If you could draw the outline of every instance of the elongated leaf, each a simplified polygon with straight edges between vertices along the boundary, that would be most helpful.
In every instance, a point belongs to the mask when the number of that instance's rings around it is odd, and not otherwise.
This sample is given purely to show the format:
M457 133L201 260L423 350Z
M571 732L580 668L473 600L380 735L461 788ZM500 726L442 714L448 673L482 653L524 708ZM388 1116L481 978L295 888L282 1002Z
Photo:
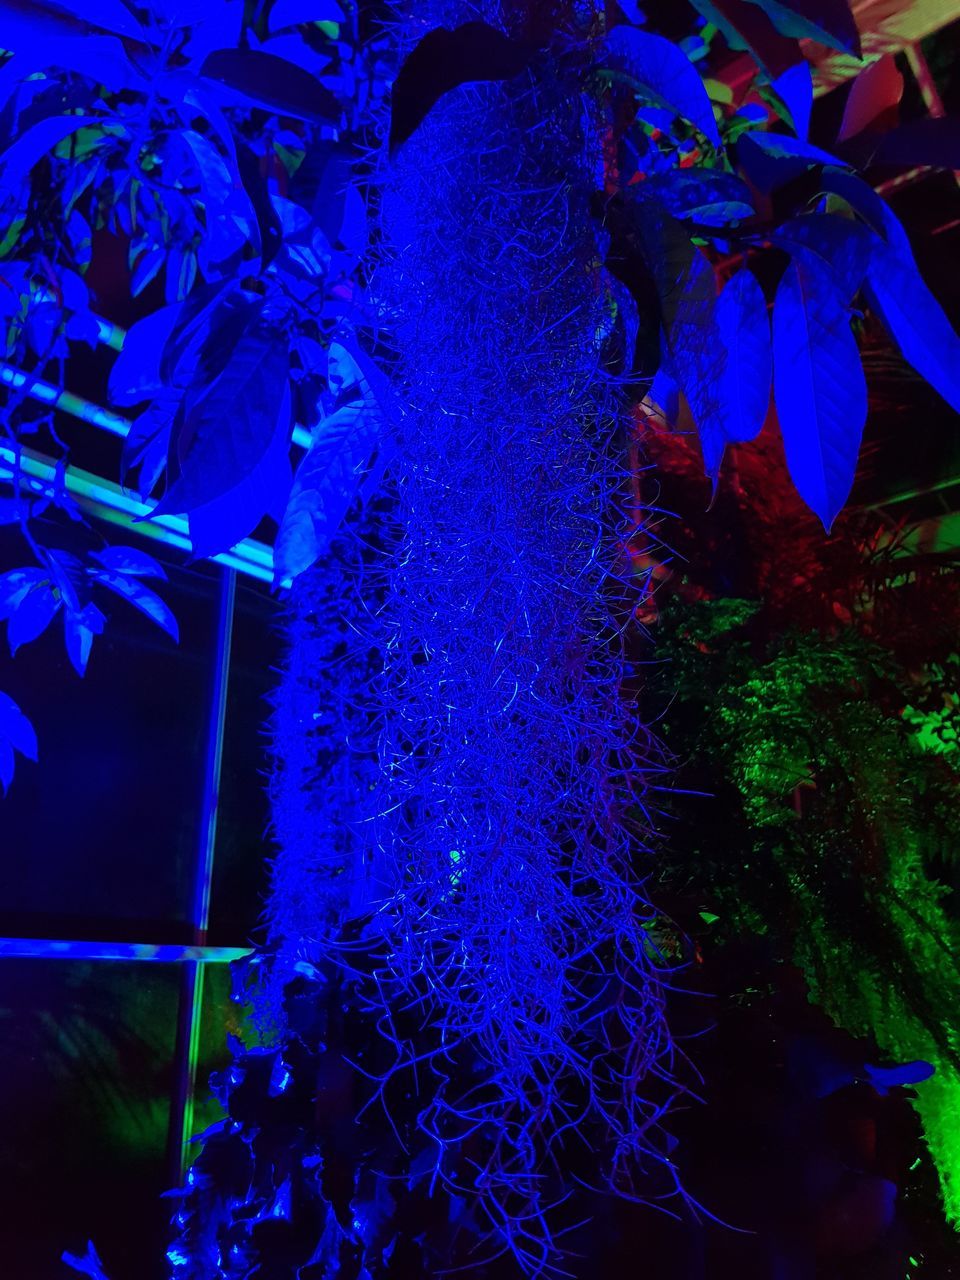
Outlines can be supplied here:
M904 86L903 77L897 67L893 54L887 53L868 65L857 75L849 92L837 140L842 141L849 139L869 128L874 128L884 120L892 118L902 98Z
M218 49L207 56L201 69L202 76L217 86L225 105L256 106L314 123L334 123L340 118L341 109L334 95L314 77L296 65L272 54L253 49Z
M49 574L44 570L37 568L23 568L8 571L0 576L0 621L9 618L15 611L27 593L35 587L49 579Z
M836 277L836 285L843 303L848 304L862 285L877 236L858 221L832 213L813 213L799 216L786 222L771 235L771 242L789 252L796 259L805 261L815 268L825 269Z
M638 94L692 123L716 146L720 147L720 137L712 105L699 73L680 48L668 39L634 27L622 25L614 28L607 38L604 56L605 66L628 78Z
M33 726L14 701L7 695L0 691L0 740L5 740L14 749L35 763L39 755L36 735Z
M47 628L60 608L61 600L54 592L49 582L42 582L32 588L22 597L8 621L7 636L11 654L15 654L21 646L38 638Z
M848 0L748 0L763 10L782 34L798 38L809 38L844 52L860 57L860 42L859 33Z
M442 27L434 28L423 37L404 61L394 82L391 98L390 149L395 149L409 138L441 97L461 85L469 82L507 80L519 75L529 63L533 50L527 43L512 39L484 21L471 21L452 30Z
M189 524L193 553L196 558L208 557L227 550L252 533L265 515L270 515L280 524L291 487L290 445L291 405L289 385L276 412L272 440L263 458L236 486L220 497L189 512Z
M842 199L894 248L904 262L914 262L913 255L909 240L902 225L886 203L869 184L854 174L844 170L829 166L822 171L820 182L823 191L837 195Z
M813 102L813 82L810 64L804 61L788 69L773 81L772 87L789 111L795 133L801 141L807 141Z
M0 174L6 187L15 190L39 160L51 152L57 144L84 127L98 122L96 116L58 116L43 120L30 127L0 153Z
M722 374L724 415L723 431L730 442L745 442L754 438L763 427L769 403L772 377L772 351L771 330L764 295L753 273L744 267L728 281L718 299L716 309L716 324L726 352L726 359Z
M158 625L178 643L179 637L178 625L172 612L159 596L136 578L128 576L105 569L90 569L91 576L98 582L126 600Z
M66 647L69 660L80 677L85 675L91 652L94 638L103 632L106 620L102 612L93 603L88 603L81 611L68 608L64 609L64 630Z
M144 498L148 497L159 482L166 468L172 427L183 404L178 396L161 395L133 420L130 431L123 443L120 478L124 488L135 471L140 470L136 490Z
M749 50L771 78L776 78L791 66L803 60L803 56L796 41L784 36L776 29L768 16L748 0L691 0L694 7L721 32L731 49Z
M874 245L868 269L865 292L869 304L908 363L956 410L960 412L960 340L937 301L924 282L912 257L906 260L896 248L877 239Z
M804 174L817 165L844 167L844 162L815 146L787 135L751 131L740 135L736 145L738 163L752 183L765 195Z
M851 329L849 312L824 274L795 261L785 271L776 295L773 324L775 398L789 470L800 497L818 515L828 532L852 487L867 408L866 384L856 341Z
M275 582L280 583L305 571L322 555L357 495L361 469L369 460L379 433L379 416L362 401L343 407L320 424L313 442L296 473L287 508L275 544Z
M135 322L127 332L122 349L115 361L108 380L108 398L112 404L126 407L141 403L161 390L165 383L160 367L161 355L182 312L181 303L162 308Z
M204 394L188 406L183 425L174 444L181 472L159 504L164 512L187 512L207 504L238 486L265 457L273 440L277 409L283 398L287 380L289 353L283 336L260 323L242 335L223 371Z
M643 185L674 217L707 225L721 225L753 215L754 211L749 188L739 177L721 170L691 168L686 170L676 170L647 179Z
M165 580L167 576L162 566L150 555L137 548L115 545L91 553L91 557L102 567L111 571L134 576L154 577Z

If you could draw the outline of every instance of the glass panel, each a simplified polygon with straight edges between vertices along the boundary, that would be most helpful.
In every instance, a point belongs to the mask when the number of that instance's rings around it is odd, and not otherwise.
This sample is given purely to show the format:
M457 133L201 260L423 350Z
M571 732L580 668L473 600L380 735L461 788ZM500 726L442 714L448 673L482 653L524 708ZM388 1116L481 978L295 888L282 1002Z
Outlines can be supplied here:
M0 861L0 932L9 935L122 938L140 941L184 941L198 829L216 611L215 570L179 568L167 557L171 580L157 587L178 618L181 637L179 646L126 602L103 591L100 605L109 615L106 633L95 642L86 678L81 680L67 662L59 617L38 641L23 647L12 660L0 649L0 688L14 698L36 726L40 747L39 765L21 761L3 808L3 857ZM0 529L0 570L24 562L22 548L12 529Z
M155 1280L165 1275L164 1254L172 1202L158 1199L167 1186L165 1157L178 982L175 965L4 960L0 964L0 1018L4 1047L0 1060L0 1167L5 1171L0 1243L4 1275L33 1280L63 1280L68 1273L59 1258L64 1250L83 1255L88 1239L94 1242L110 1276Z

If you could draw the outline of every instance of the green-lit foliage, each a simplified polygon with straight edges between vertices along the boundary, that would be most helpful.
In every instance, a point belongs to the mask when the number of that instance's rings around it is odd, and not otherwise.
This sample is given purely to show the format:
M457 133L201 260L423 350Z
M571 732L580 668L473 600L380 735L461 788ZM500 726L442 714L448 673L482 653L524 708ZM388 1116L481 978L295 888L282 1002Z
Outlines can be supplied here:
M936 1064L936 1076L917 1087L915 1103L938 1174L948 1219L960 1226L960 930L950 891L939 881L955 864L960 842L960 815L956 802L960 756L955 737L960 665L954 657L916 673L852 626L829 635L795 632L769 638L759 604L730 599L666 609L661 638L668 659L666 681L680 690L667 715L667 735L675 750L699 768L704 788L721 796L728 821L719 832L704 823L691 876L715 895L725 927L768 934L778 954L792 957L805 972L812 997L846 1030L874 1039L881 1053L894 1061L924 1058Z

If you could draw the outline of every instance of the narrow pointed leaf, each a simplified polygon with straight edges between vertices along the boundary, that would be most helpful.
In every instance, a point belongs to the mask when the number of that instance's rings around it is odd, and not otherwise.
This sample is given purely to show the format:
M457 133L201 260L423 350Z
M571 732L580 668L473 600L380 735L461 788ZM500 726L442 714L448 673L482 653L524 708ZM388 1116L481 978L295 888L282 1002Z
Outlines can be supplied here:
M136 576L154 577L165 580L167 576L165 570L153 557L137 548L115 545L90 553L100 566L111 571Z
M172 612L157 594L145 586L138 579L104 569L93 569L90 574L96 581L125 599L158 625L177 642L179 639L178 625Z
M632 26L621 25L614 28L606 39L605 64L612 70L627 77L639 93L656 105L662 106L695 125L715 146L720 147L720 137L712 105L699 73L679 47L670 40Z
M812 39L843 52L860 57L860 37L848 0L749 0L768 15L778 31L787 36Z
M8 620L7 636L11 654L15 654L20 647L38 638L47 628L60 608L61 600L54 592L49 582L42 582L30 590L25 594Z
M811 68L809 62L803 61L790 68L773 81L772 87L789 110L796 135L802 141L807 141L813 102L813 84Z
M729 442L745 442L754 438L762 429L769 404L772 375L772 349L771 330L764 295L753 273L744 267L730 279L721 293L716 306L716 323L726 351L726 360L723 372L724 432Z
M960 413L960 340L936 299L924 282L912 258L908 262L891 246L878 240L875 244L868 269L865 292L869 304L908 363L955 409Z
M789 470L800 497L818 515L828 532L852 487L867 408L866 385L858 348L850 326L849 311L824 273L797 262L790 263L777 290L773 322L775 399Z
M0 741L6 741L13 748L35 763L39 755L36 733L31 723L9 695L0 692Z
M365 403L356 402L342 408L321 423L312 446L302 460L295 476L288 505L275 544L275 580L280 583L307 570L326 549L357 494L362 468L369 459L375 445L379 428L378 414Z

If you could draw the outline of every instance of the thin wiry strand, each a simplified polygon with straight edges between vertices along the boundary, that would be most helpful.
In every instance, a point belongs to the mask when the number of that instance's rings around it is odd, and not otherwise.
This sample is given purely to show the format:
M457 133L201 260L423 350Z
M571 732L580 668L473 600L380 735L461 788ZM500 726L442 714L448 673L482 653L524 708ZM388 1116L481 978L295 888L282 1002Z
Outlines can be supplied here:
M370 1096L390 1114L398 1079L414 1080L418 1130L436 1153L434 1180L478 1204L494 1253L509 1250L530 1274L561 1274L551 1211L571 1149L594 1148L610 1188L634 1196L656 1168L677 1188L661 1131L664 1090L647 1097L650 1080L671 1076L663 994L670 975L646 928L655 916L642 891L648 772L662 769L654 741L623 686L633 680L637 593L625 549L639 518L625 466L629 413L602 357L612 298L589 210L597 143L588 114L546 62L507 85L467 85L444 96L394 160L378 160L379 251L371 291L394 347L399 395L389 424L396 450L384 499L340 538L327 562L295 589L290 624L290 656L276 704L273 800L278 847L270 914L275 939L302 958L352 967L370 1023L391 1046L393 1064L370 1073Z

